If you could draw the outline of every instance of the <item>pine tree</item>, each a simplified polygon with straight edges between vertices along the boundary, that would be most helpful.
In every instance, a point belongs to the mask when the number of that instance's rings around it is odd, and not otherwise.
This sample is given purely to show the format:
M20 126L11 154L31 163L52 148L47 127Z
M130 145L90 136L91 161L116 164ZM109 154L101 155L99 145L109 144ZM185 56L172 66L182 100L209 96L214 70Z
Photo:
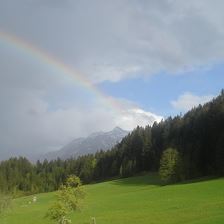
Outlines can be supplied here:
M160 166L159 173L162 180L166 183L171 183L176 182L182 179L183 177L183 170L182 172L183 163L181 157L179 153L176 149L170 148L168 148L163 152L162 157L160 162Z

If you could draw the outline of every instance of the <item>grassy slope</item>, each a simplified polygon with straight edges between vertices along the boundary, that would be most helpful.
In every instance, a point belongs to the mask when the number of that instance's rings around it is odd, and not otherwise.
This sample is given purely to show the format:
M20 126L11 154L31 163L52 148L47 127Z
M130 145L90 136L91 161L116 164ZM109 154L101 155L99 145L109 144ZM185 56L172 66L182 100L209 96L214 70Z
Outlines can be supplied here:
M224 224L224 178L220 179L166 186L160 186L156 175L141 176L86 186L87 196L81 212L75 212L72 216L73 223L78 224L88 224L91 216L96 216L97 224L157 224L178 224L182 223L201 224ZM43 224L52 223L43 217L48 207L54 200L54 193L37 195L37 200L36 204L27 204L32 197L27 197L16 199L14 207L5 220L0 221L0 223L11 224Z

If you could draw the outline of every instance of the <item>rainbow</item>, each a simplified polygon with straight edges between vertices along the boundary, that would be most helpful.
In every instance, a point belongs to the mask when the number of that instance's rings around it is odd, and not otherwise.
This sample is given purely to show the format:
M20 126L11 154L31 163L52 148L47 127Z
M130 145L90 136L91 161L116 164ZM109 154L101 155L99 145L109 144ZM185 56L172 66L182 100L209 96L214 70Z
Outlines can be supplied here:
M92 94L101 99L103 103L111 109L118 111L122 111L122 106L115 100L111 97L105 94L94 85L93 85L91 81L87 79L84 75L70 67L61 61L39 48L38 48L30 43L25 41L22 39L7 32L0 31L0 42L1 42L5 45L13 48L13 50L21 52L29 57L50 67L51 68L56 69L60 74L68 76L78 85L90 92Z

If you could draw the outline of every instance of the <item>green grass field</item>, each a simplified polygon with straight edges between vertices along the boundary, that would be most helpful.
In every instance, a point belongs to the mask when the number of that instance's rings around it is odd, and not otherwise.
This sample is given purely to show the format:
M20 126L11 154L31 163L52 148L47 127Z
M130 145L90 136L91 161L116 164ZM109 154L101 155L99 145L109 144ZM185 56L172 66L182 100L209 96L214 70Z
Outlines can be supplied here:
M95 184L86 186L87 195L81 211L78 211L72 214L72 223L77 224L88 224L90 221L90 217L94 216L98 224L180 224L184 223L199 224L224 224L224 178L209 180L203 180L196 182L165 186L161 186L156 174L149 175L141 176ZM54 200L55 193L46 193L37 195L37 202L34 204L28 204L32 200L32 196L20 198L13 201L13 206L4 219L0 220L0 224L43 224L52 223L44 217L47 210L50 205Z

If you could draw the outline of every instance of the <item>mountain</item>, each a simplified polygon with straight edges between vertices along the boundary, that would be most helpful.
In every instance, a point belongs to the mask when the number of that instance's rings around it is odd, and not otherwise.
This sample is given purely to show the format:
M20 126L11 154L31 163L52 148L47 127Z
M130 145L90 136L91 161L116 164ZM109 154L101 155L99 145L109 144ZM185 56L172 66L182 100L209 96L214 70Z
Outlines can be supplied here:
M70 158L71 157L75 157L91 153L94 153L99 150L107 150L111 149L114 145L121 141L123 137L125 137L129 132L122 129L118 127L117 127L112 130L113 131L105 132L97 132L92 134L85 138L78 138L73 140L73 141L66 145L64 147L57 151L50 152L42 156L41 156L40 160L46 159L50 160L59 158L64 159Z

